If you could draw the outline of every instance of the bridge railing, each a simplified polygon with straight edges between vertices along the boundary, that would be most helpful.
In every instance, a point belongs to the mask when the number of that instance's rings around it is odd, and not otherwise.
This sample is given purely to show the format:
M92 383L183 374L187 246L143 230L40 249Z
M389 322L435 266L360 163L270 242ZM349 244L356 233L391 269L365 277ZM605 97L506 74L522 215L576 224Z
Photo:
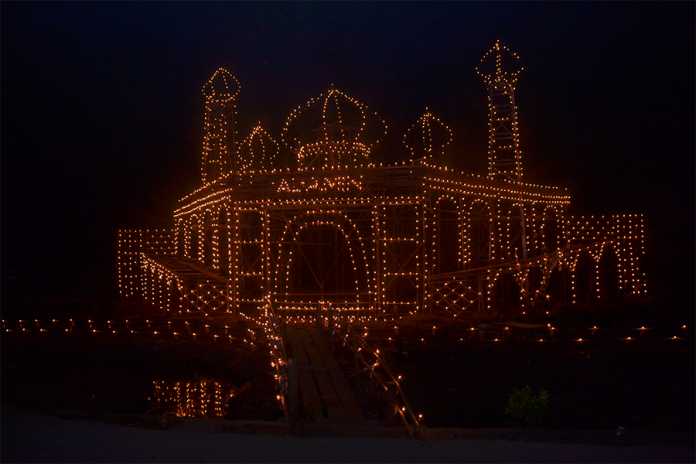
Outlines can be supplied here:
M367 339L367 329L358 327L348 321L335 325L337 335L341 338L343 345L351 350L359 364L367 371L371 380L389 396L393 404L394 413L398 415L402 423L411 437L418 437L422 436L424 429L422 414L417 414L412 407L403 390L401 384L403 377L395 374L393 370L389 365L383 353L379 348L369 346Z
M277 393L276 398L279 402L286 418L288 417L288 404L287 400L288 390L288 359L282 335L281 319L274 313L270 300L267 295L261 307L258 315L254 316L248 315L241 312L238 314L245 319L255 324L263 330L265 341L268 347L270 360L270 366L273 371L273 376L276 383Z

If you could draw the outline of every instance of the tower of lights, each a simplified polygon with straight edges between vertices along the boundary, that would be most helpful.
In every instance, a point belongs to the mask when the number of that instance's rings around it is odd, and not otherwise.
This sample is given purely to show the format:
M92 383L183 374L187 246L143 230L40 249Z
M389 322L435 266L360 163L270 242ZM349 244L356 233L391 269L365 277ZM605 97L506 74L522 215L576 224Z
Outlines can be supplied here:
M204 116L203 139L201 166L201 177L204 184L214 180L231 169L236 169L230 157L234 153L236 104L240 89L240 84L236 77L224 68L220 67L213 74L202 88L202 92L204 99Z
M524 69L520 64L519 55L511 50L498 39L484 55L475 70L488 92L488 177L494 179L521 180L523 173L518 121L518 112L515 100L515 92L519 76Z

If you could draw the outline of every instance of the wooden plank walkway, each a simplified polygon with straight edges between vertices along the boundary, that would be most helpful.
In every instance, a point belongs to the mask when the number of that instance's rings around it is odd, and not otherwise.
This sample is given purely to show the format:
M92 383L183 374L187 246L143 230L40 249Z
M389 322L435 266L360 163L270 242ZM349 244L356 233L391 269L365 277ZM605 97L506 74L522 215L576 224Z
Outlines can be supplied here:
M157 256L148 256L180 277L187 284L203 280L211 280L224 285L227 281L225 277L218 274L207 268L202 264L188 258L177 256L163 255Z
M287 345L289 349L289 355L295 359L299 370L298 380L302 407L308 416L316 420L337 423L357 423L363 421L363 416L346 378L332 353L327 335L317 328L301 327L287 327L286 333Z
M304 335L302 332L292 328L288 328L287 333L287 339L289 350L288 356L294 358L298 371L299 394L300 396L299 400L302 405L303 415L310 419L321 419L324 415L320 393L311 371L311 361L307 352L304 346Z

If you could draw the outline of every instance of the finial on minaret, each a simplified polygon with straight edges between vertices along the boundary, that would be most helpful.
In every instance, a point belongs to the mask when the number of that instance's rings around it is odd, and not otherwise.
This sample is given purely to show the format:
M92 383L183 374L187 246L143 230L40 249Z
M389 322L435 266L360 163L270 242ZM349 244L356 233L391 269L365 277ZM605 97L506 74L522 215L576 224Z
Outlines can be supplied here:
M511 50L501 40L496 40L489 50L484 54L475 71L484 84L488 93L488 125L489 129L488 148L488 177L498 179L521 180L523 173L518 121L518 111L515 100L516 87L520 74L524 69L520 64L519 55Z
M231 154L235 152L233 146L235 142L236 102L241 88L238 79L225 68L220 67L212 75L204 85L202 91L205 102L202 155L201 164L201 177L204 184L212 181L236 167L232 165Z

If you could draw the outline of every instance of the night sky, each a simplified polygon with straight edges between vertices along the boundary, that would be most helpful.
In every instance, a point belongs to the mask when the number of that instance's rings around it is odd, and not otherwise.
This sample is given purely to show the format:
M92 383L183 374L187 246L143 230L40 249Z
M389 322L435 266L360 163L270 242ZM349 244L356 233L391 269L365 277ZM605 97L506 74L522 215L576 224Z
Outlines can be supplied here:
M482 53L499 37L520 54L527 69L521 80L518 95L527 181L568 186L577 213L646 212L649 222L649 285L667 305L686 307L686 297L693 292L694 104L694 9L691 3L569 4L565 3L505 4L224 4L206 5L146 3L35 4L2 2L2 143L3 282L13 300L21 294L33 301L65 299L102 302L114 295L115 230L121 226L166 225L176 201L198 183L202 117L201 85L219 65L228 66L242 81L238 127L243 136L258 119L276 135L290 109L322 91L331 82L367 103L390 123L391 139L374 155L381 160L405 158L399 143L402 133L427 105L455 129L455 144L449 155L454 165L483 174L486 161L486 115L484 90L472 71Z

